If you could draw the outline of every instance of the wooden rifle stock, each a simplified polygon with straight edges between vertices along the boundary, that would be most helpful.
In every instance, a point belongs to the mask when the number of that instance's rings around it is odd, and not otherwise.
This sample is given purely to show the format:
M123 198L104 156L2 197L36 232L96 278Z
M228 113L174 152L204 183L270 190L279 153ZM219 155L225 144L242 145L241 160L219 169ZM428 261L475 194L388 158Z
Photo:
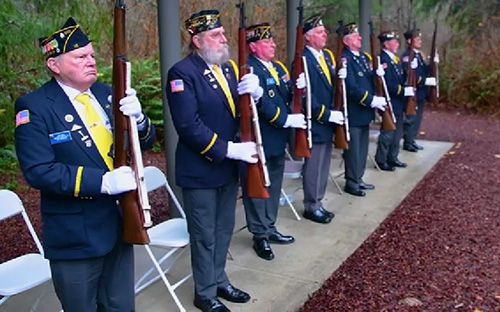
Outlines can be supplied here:
M140 149L137 151L132 150L135 144L130 140L131 130L130 120L119 110L120 105L119 100L126 96L125 92L127 87L126 49L125 34L125 6L124 1L117 0L114 12L113 68L113 92L112 96L113 104L114 126L114 168L118 168L122 166L130 165L133 169L137 170L136 163L130 163L136 153L141 153ZM151 226L150 221L145 218L149 216L149 209L146 217L141 206L141 198L139 197L141 188L138 182L138 189L124 193L119 200L123 216L123 240L128 243L135 244L145 244L149 243L149 238L145 226ZM147 200L147 192L145 195Z
M429 88L428 101L433 104L437 105L439 100L438 77L439 79L438 64L434 60L436 56L437 52L436 41L438 24L437 17L435 21L435 26L434 30L433 35L430 58L429 73L431 77L435 77L437 85L435 86L430 86Z
M373 73L375 88L375 95L383 97L387 99L389 96L389 94L385 94L384 87L383 77L379 77L376 73L379 67L379 60L375 46L375 40L376 42L374 31L373 22L371 21L369 22L370 28L370 48L372 56L372 61ZM395 130L396 126L393 120L392 116L393 116L392 108L387 104L385 111L378 110L378 112L382 118L382 130Z
M303 27L302 23L303 17L303 9L302 2L301 0L298 8L299 12L299 23L296 29L295 55L294 57L292 74L293 88L293 100L292 113L296 114L303 113L303 101L305 93L303 89L297 88L296 81L301 73L304 72L304 64L302 60L303 40ZM310 158L311 156L310 148L312 147L312 142L309 142L307 132L312 130L310 129L305 129L295 128L295 137L294 152L295 156L300 157ZM309 121L308 125L310 125Z
M335 87L334 102L333 109L335 110L344 112L345 121L344 125L336 125L335 128L334 147L338 149L342 149L344 150L348 149L348 127L347 104L345 100L346 96L344 95L345 89L343 86L346 83L341 79L339 78L338 73L340 69L344 68L344 62L341 57L344 46L343 43L343 37L340 32L338 32L337 43L337 48L335 56L336 58L337 69L335 81ZM343 21L339 21L339 31L343 24Z
M269 194L267 188L266 176L265 157L262 145L259 146L260 140L256 135L257 127L260 127L257 120L254 117L257 112L253 112L252 101L250 94L241 94L238 99L238 105L240 116L240 122L241 142L247 142L251 141L256 142L258 150L259 160L256 164L247 163L246 179L245 183L247 195L252 198L269 198ZM241 0L237 6L240 11L240 26L238 32L238 58L239 74L241 78L250 71L247 64L247 49L245 29L245 21L244 4Z

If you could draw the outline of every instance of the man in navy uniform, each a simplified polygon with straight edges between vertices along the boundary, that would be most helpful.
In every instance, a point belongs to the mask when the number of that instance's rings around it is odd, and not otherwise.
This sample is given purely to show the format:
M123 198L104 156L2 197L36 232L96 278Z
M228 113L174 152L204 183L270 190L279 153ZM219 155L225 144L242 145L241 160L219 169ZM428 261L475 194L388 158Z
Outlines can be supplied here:
M253 69L253 73L259 77L260 85L264 91L263 95L256 105L258 110L261 133L271 185L268 189L270 195L268 199L249 198L244 191L243 200L248 228L253 235L253 247L259 257L268 260L273 260L274 254L269 243L284 244L294 243L294 237L280 234L275 225L277 217L285 163L285 149L290 132L288 128L306 128L305 118L303 114L292 114L289 106L291 99L292 92L289 74L285 66L280 61L273 61L276 47L269 22L250 26L246 28L246 39L250 53L247 64ZM298 81L300 88L306 86L303 74Z
M406 96L414 96L413 87L405 87L405 77L401 63L399 58L396 54L399 47L399 37L394 31L387 31L380 33L379 38L382 49L380 56L381 64L385 71L385 79L393 110L394 115L396 119L396 130L385 130L381 129L379 134L375 159L379 167L384 170L393 171L395 167L404 168L408 165L398 159L400 142L403 134L403 113L406 106Z
M311 151L311 157L305 159L303 172L304 210L303 217L312 221L325 224L332 221L334 214L324 208L322 203L326 190L330 168L334 128L336 124L343 124L343 112L333 110L334 82L335 69L333 53L325 48L327 37L327 32L324 26L320 15L315 15L305 20L303 25L305 44L303 54L306 58L311 90L312 126L312 135L313 145ZM345 71L342 71L339 75L345 75Z
M166 90L173 121L180 139L176 151L176 180L182 191L190 236L191 259L195 289L194 305L203 311L230 311L217 297L233 302L246 303L250 298L249 294L232 286L225 271L226 257L234 228L236 200L238 187L237 160L253 163L257 162L255 142L236 143L239 121L236 106L239 94L249 93L256 102L264 93L255 74L246 74L238 85L236 66L229 63L229 49L218 10L205 10L193 14L185 23L191 38L190 46L193 52L176 64L169 70Z
M349 124L349 131L350 135L349 148L344 151L345 167L345 176L346 180L345 189L346 192L355 196L365 196L364 190L371 190L375 188L372 184L364 183L363 176L365 171L368 152L369 136L369 125L374 117L374 109L385 110L386 102L384 97L375 96L373 71L370 60L370 57L361 50L362 44L362 39L355 23L350 23L343 26L339 29L339 34L343 35L343 42L345 47L341 56L347 60L347 76L346 80L347 98L347 105ZM380 66L376 75L383 76L385 71Z
M403 127L404 134L403 137L404 138L403 149L412 152L416 152L423 149L422 145L417 144L415 140L420 128L423 114L425 99L427 98L429 86L436 86L436 77L428 77L428 67L420 50L422 43L421 34L419 29L413 29L403 33L408 45L407 49L403 54L402 58L403 62L403 68L407 73L409 66L416 71L417 79L416 100L417 98L417 114L415 115L406 116ZM412 37L415 55L415 59L409 61L410 48L412 44Z
M133 246L124 242L121 237L122 227L121 209L117 203L118 195L137 188L131 167L113 168L113 160L110 156L112 141L111 110L108 98L111 94L111 87L97 82L97 68L92 44L82 30L81 26L70 17L63 27L48 37L40 39L40 45L46 58L46 65L53 78L36 90L19 98L15 103L16 117L15 142L19 162L27 182L41 191L41 213L43 224L43 244L45 255L50 261L53 285L64 311L133 311L135 307ZM137 117L140 140L143 148L151 148L155 135L155 129L143 112L133 89L128 89L126 97L120 100L120 109L125 115Z

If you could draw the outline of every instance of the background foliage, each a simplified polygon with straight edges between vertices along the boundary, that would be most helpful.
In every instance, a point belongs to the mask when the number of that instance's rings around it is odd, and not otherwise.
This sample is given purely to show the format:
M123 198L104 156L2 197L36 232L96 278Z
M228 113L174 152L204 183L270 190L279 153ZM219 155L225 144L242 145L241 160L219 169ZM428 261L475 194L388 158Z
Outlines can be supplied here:
M421 12L438 11L450 28L452 35L442 48L441 75L440 81L441 85L440 106L449 109L460 108L472 111L497 116L500 112L500 88L498 88L498 79L500 75L500 52L498 48L500 41L500 34L498 30L500 26L500 0L479 0L475 1L457 0L422 0L415 3Z

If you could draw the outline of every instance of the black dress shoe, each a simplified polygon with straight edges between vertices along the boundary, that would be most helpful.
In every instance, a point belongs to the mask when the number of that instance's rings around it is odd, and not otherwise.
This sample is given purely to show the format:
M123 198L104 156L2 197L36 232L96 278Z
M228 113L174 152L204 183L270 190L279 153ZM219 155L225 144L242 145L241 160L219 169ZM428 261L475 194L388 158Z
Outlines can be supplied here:
M424 148L424 147L420 145L415 142L411 145L418 150L423 150Z
M194 303L195 307L196 307L204 312L230 312L230 310L216 297L215 297L208 299L201 299L197 296L195 296Z
M217 296L231 302L238 303L244 303L248 302L251 298L249 294L229 284L228 286L221 288L217 288Z
M362 197L366 195L366 193L360 189L353 189L345 186L344 191L352 195Z
M318 209L320 210L327 215L330 216L331 219L333 219L335 215L334 214L334 213L327 210L323 207L322 206Z
M418 152L418 149L412 145L403 145L403 150L404 150L412 152Z
M359 182L359 186L361 190L374 190L375 188L376 187L372 184L367 183L363 181L360 184Z
M283 244L290 244L294 242L295 240L293 236L288 235L284 235L280 233L277 231L276 231L270 235L269 236L269 241L270 243Z
M325 224L330 223L332 219L330 216L321 210L317 209L313 211L304 210L303 217L314 222Z
M393 166L393 167L406 168L407 166L407 164L398 160L394 161L388 161L387 164Z
M395 169L395 168L387 163L381 163L377 162L377 164L380 169L380 170L387 171L394 171Z
M262 238L260 239L254 240L253 248L259 257L266 260L270 260L274 259L274 254L269 244L269 242L266 238Z

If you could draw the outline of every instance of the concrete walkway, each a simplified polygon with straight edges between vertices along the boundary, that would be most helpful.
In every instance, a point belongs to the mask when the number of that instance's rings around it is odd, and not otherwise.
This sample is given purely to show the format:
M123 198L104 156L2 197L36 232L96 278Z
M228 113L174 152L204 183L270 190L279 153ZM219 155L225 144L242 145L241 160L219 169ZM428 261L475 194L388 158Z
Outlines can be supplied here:
M250 293L252 297L251 302L244 304L226 303L231 311L274 312L296 311L307 299L363 242L396 207L435 164L454 144L449 143L426 141L419 141L425 149L417 153L402 152L399 159L409 164L408 168L398 169L394 172L377 171L368 159L364 181L377 185L375 191L367 191L367 197L359 198L346 194L340 195L334 184L330 180L324 204L325 208L335 213L335 219L328 225L317 224L304 219L297 221L289 206L281 206L277 226L280 232L296 236L296 242L291 245L272 245L276 258L271 261L262 260L256 256L252 248L252 235L245 229L238 232L233 237L230 251L234 259L227 262L227 271L232 283L236 286ZM1 307L0 311L60 311L60 306L49 282L35 289L10 299ZM136 309L141 312L174 311L178 310L163 284L160 280L136 296ZM193 281L190 279L176 290L179 297L187 311L200 311L193 306ZM284 186L287 193L298 189L293 195L294 199L293 203L302 216L302 201L301 180L285 180ZM174 268L169 278L172 283L189 272L189 252L185 252ZM137 273L142 271L151 264L142 247L138 246L136 250ZM335 177L343 171L340 162L340 153L335 150L331 173ZM237 208L236 230L246 225L243 208L240 202ZM372 141L369 154L374 155L376 145ZM342 175L337 180L342 188L345 181Z

